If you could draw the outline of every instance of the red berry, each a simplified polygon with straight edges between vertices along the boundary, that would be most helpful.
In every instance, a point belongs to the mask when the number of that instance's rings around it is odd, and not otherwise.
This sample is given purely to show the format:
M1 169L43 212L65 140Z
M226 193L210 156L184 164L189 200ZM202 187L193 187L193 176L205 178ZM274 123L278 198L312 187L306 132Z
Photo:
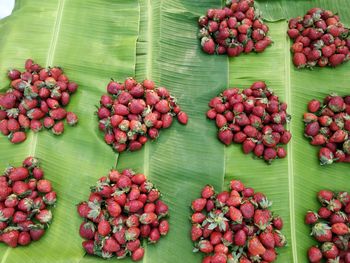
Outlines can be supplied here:
M215 193L214 188L212 186L208 185L206 185L202 190L201 194L202 198L208 199L208 198L212 197Z
M18 238L18 244L22 246L26 246L26 245L30 244L31 240L30 234L27 232L20 232Z
M107 236L111 231L111 227L107 220L101 220L99 224L98 225L98 233L103 236Z
M321 250L319 248L312 246L314 247L310 247L310 249L308 251L308 257L309 261L315 263L320 262L320 261L323 257Z
M132 252L132 260L134 261L138 261L142 259L144 255L144 248L141 247Z
M51 130L54 135L61 135L64 131L64 123L61 121L58 122L53 126Z
M94 253L94 241L90 240L85 240L87 241L84 241L83 240L82 245L84 249L88 254L93 255Z
M167 235L167 234L169 230L169 224L167 220L164 220L160 221L159 225L158 229L159 227L159 232L162 236Z
M266 250L257 237L252 237L248 242L248 250L251 255L256 256L260 255L262 256L266 251Z
M188 117L186 113L182 111L180 111L177 116L178 117L178 121L182 124L186 125L188 121Z
M11 143L15 144L23 142L25 139L26 141L26 134L24 132L18 131L19 132L14 132L10 137L10 139Z
M2 233L1 238L2 242L6 243L8 246L13 247L13 248L17 246L18 242L19 235L19 231L15 230L13 230L8 232Z
M50 181L43 179L44 180L39 180L37 184L37 188L39 192L46 193L48 193L52 191L52 187Z
M67 112L66 119L67 124L71 126L73 126L77 124L78 120L78 118L76 114L72 112Z

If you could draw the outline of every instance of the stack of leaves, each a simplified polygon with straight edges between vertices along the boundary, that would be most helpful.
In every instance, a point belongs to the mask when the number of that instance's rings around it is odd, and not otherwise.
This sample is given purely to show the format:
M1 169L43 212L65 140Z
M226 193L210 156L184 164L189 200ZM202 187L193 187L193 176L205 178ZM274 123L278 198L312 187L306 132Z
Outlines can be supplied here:
M63 120L65 119L68 124L73 126L77 123L78 119L74 113L65 111L64 107L70 102L70 97L78 88L77 84L73 82L69 82L68 78L60 67L43 68L39 65L34 63L30 58L25 63L25 71L21 73L18 69L13 69L8 72L8 76L11 81L11 88L4 94L0 94L0 132L8 137L12 143L20 143L26 139L26 130L30 129L35 132L39 132L44 127L51 130L55 135L63 134L64 126Z
M168 90L163 87L156 87L154 82L150 80L144 80L143 83L139 83L134 79L130 77L122 83L116 82L112 80L107 86L108 95L102 95L100 101L100 107L98 108L97 115L99 119L99 129L105 133L104 139L107 144L111 145L114 150L118 152L122 152L126 150L135 151L141 149L143 145L147 142L148 138L155 139L158 137L160 128L167 128L171 126L173 121L173 117L177 116L178 121L182 124L187 124L188 118L187 114L180 109L175 97L171 96Z
M263 23L260 13L254 6L254 0L228 0L225 8L219 9L209 9L206 16L201 16L198 21L200 29L199 35L203 51L209 54L227 54L229 56L239 56L242 52L247 53L254 51L259 53L264 51L271 43L271 39L266 36L269 30L268 26Z
M4 174L0 178L0 242L3 242L12 247L16 247L18 244L24 246L29 244L33 241L39 240L45 232L52 220L51 207L55 205L56 201L56 194L52 189L50 181L44 179L44 172L39 166L39 160L33 157L28 157L23 162L23 166L19 167L14 167L10 166L6 169Z
M84 220L80 227L80 236L87 240L82 243L85 250L88 254L95 255L106 259L115 256L123 258L130 254L133 261L142 260L144 253L144 249L141 245L142 240L147 240L151 243L156 243L160 238L168 233L169 227L169 223L165 218L168 214L168 206L159 199L161 195L159 191L146 178L145 174L136 174L130 169L126 169L120 173L116 170L111 170L108 176L100 178L96 185L91 188L91 193L88 201L78 204L78 213Z
M195 245L194 252L201 251L207 255L202 262L207 263L215 262L215 263L238 262L244 263L257 262L273 262L277 257L276 248L286 246L286 239L280 231L283 226L283 220L278 216L273 216L269 208L271 204L263 193L255 192L253 188L246 187L239 180L232 180L230 183L231 192L225 191L215 194L213 187L207 185L202 190L201 197L192 202L192 209L194 212L191 218L192 225L191 234L191 238Z
M320 262L335 263L337 262L350 263L350 248L349 244L350 238L349 220L350 210L350 196L348 192L341 192L337 193L327 190L320 190L317 196L321 206L317 212L310 211L306 213L305 222L307 224L312 225L312 230L311 235L320 243L320 247L316 246L309 247L308 256L310 262L316 263Z
M317 146L322 146L319 152L320 165L326 165L331 164L334 162L350 162L350 140L349 136L350 130L350 96L341 97L335 94L327 96L322 103L315 99L311 100L308 104L308 112L304 114L305 130L305 135L307 138L311 138L311 144Z
M290 120L290 116L286 112L287 104L280 102L278 97L266 86L265 82L259 81L252 84L250 88L245 89L242 91L237 88L231 88L224 91L217 97L214 97L209 103L210 110L207 113L207 118L216 120L216 124L219 130L218 135L219 140L226 145L230 145L233 142L238 143L242 143L244 153L247 154L253 152L257 157L261 158L270 163L277 158L284 158L287 154L286 150L277 144L287 144L291 138L291 133L284 128L285 124Z
M311 8L304 17L300 17L294 18L289 21L289 26L288 35L294 41L291 50L294 53L293 60L294 65L299 68L307 67L311 68L315 66L325 67L326 66L330 66L334 67L350 59L349 47L350 49L349 29L344 27L344 26L340 21L339 16L332 13L332 11L319 8Z

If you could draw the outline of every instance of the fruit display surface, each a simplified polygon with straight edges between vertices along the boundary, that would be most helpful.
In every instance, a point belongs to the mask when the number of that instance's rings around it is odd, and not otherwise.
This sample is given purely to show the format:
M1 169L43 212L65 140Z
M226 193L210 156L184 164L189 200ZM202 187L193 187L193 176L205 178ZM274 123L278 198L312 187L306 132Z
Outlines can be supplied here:
M310 227L304 223L305 212L320 208L315 194L322 189L329 189L333 191L349 191L350 164L338 163L327 166L320 166L317 157L319 149L310 146L308 139L304 137L303 113L307 110L307 103L314 98L320 100L335 91L341 96L349 95L350 63L345 63L335 68L298 69L294 67L290 50L292 42L287 35L288 25L287 20L304 14L311 8L317 6L338 12L345 26L350 26L350 5L347 0L319 1L295 1L292 6L287 0L265 1L256 1L256 7L260 9L269 27L269 35L274 42L261 54L252 53L233 58L225 56L209 56L202 51L198 38L198 18L210 8L222 8L220 0L189 1L185 0L147 0L131 1L85 0L83 6L80 0L17 0L13 14L0 21L0 44L0 92L8 89L7 69L21 66L26 58L31 58L44 67L51 65L60 65L71 79L78 83L79 88L67 108L68 112L72 110L79 116L79 124L58 137L46 132L38 133L28 132L26 142L13 146L5 136L0 136L0 169L5 169L8 163L20 163L26 156L36 156L42 161L45 177L54 184L58 199L54 214L54 220L47 234L27 247L12 248L0 243L0 262L7 262L69 262L106 262L101 259L85 255L79 234L81 219L76 212L76 205L87 196L89 187L110 168L115 167L119 170L131 167L137 171L145 174L163 193L162 199L169 207L169 222L171 231L155 246L145 245L144 262L179 262L180 256L187 262L201 262L201 254L192 252L193 245L189 235L191 227L188 218L191 214L189 206L205 184L212 184L218 192L233 179L241 180L245 184L266 194L273 203L271 209L284 219L283 231L289 244L280 250L276 263L307 263L307 250L316 243L310 235ZM274 162L270 165L243 154L240 145L225 146L216 138L217 128L205 115L209 100L228 87L244 88L259 80L266 81L288 106L288 112L293 118L287 127L294 136L286 147L288 154L285 158ZM132 75L139 82L146 78L166 87L178 98L181 109L189 115L189 123L185 126L174 121L171 129L162 130L162 135L154 142L149 142L137 152L113 153L105 142L96 120L96 105L105 91L106 81L111 78L122 80ZM121 262L131 262L130 258Z

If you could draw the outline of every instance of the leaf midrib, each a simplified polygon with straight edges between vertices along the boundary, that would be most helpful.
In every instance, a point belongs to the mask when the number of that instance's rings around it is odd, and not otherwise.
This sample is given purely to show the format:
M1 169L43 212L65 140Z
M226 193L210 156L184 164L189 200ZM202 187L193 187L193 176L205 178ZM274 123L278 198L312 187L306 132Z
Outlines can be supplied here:
M1 263L5 263L7 259L9 252L10 254L11 249L12 248L8 247L5 252L1 261Z
M294 179L293 156L293 141L287 145L288 153L288 173L289 195L290 220L291 234L291 241L293 261L294 263L298 263L297 252L296 235L295 205L294 198L295 200L294 183ZM286 91L285 93L286 99L286 103L291 106L292 105L291 96L291 71L290 62L291 58L290 51L290 45L289 38L286 37L285 40L285 87ZM291 116L293 116L292 110L294 108L290 106L289 111ZM292 127L290 124L288 124L289 128L293 135ZM286 22L286 33L288 24Z
M146 37L147 35L146 43L147 43L146 64L146 70L145 77L148 79L152 79L152 74L153 70L152 69L153 65L152 61L153 57L153 40L152 36L153 32L153 19L152 21L153 13L151 0L146 0L147 10L147 32ZM145 147L144 152L144 174L149 177L149 143L147 143L143 146ZM136 63L136 67L137 69L137 65ZM140 15L141 17L141 12Z
M146 52L146 67L145 78L150 79L152 79L153 65L153 36L152 38L153 32L153 13L152 4L151 0L146 0L147 17L147 21L146 30L147 31L146 38L147 47ZM149 142L142 147L144 147L143 158L143 170L144 174L148 177L148 180L150 178L149 169L150 171L149 161L150 163L149 152ZM143 245L145 250L145 254L142 261L145 263L148 261L148 254L147 252L148 242L144 240ZM136 62L135 69L135 76L138 67L138 63ZM139 23L141 20L141 9L140 12L140 16ZM139 0L139 7L141 7L140 2ZM137 53L137 47L136 49L136 55ZM140 25L139 28L141 29ZM137 61L137 57L136 60Z
M55 53L61 26L62 19L65 1L66 0L58 0L58 4L57 13L54 25L52 37L50 43L48 50L47 58L46 62L45 67L48 67L52 65ZM32 137L31 141L29 145L29 156L35 156L38 142L38 133L34 132L32 132Z

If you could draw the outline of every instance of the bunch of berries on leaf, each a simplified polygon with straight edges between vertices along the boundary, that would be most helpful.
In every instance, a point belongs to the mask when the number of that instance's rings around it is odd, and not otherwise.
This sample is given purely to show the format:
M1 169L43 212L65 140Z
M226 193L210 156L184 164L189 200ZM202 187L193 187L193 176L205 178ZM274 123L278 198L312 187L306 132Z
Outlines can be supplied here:
M311 139L311 145L322 147L319 152L319 158L321 166L331 164L334 162L350 162L350 140L349 136L350 132L350 96L341 97L335 94L332 94L325 97L322 104L319 100L313 99L308 104L308 112L304 113L305 130L304 133L306 137Z
M13 69L8 72L8 77L11 81L10 88L6 93L0 94L0 131L3 135L7 136L12 143L18 143L23 142L26 138L26 131L30 129L34 132L40 132L43 128L50 129L54 135L61 135L64 131L64 119L66 119L67 124L72 126L76 124L78 119L75 113L66 111L64 107L69 104L71 95L77 90L78 86L75 82L71 82L60 67L44 68L35 63L31 59L27 59L25 63L25 71L21 73L18 69Z
M243 53L249 53L254 51L258 53L262 52L272 43L271 39L267 36L269 29L267 25L263 23L260 12L254 6L254 0L228 0L224 8L220 9L210 9L207 11L207 15L200 17L198 22L200 29L199 35L201 43L202 49L205 53L212 54L226 54L231 57L236 57Z
M348 192L338 192L338 193L327 190L322 190L318 192L317 197L322 206L316 211L308 211L305 217L305 223L312 226L311 235L320 243L316 246L309 247L308 256L309 262L316 263L322 262L333 263L350 263L350 231L349 227L350 211L350 196Z
M279 98L266 86L265 82L259 81L254 83L248 88L242 91L238 88L230 88L224 91L218 96L210 100L209 105L211 108L207 113L208 118L216 121L216 126L219 128L218 135L219 140L226 145L230 145L232 142L242 144L243 152L246 154L253 152L257 158L262 158L270 164L275 158L284 158L288 152L279 144L287 144L291 138L291 133L285 129L285 124L290 120L290 116L286 112L287 104L279 101Z
M168 207L160 198L161 195L158 189L154 187L152 183L147 180L144 174L137 174L129 168L120 172L116 170L110 170L109 175L99 179L95 186L91 187L91 193L88 201L78 204L78 213L84 220L80 227L80 236L86 240L82 242L83 247L88 254L95 255L106 259L115 256L118 258L123 258L131 255L132 260L137 261L142 259L144 254L144 249L141 241L146 240L152 244L157 243L161 236L167 235L169 228L169 224L166 218L168 214Z
M277 253L276 248L286 246L286 240L284 236L280 231L283 227L283 222L280 216L273 216L269 208L271 204L268 200L265 195L259 192L254 192L253 188L245 187L241 181L235 180L230 181L230 191L223 191L217 194L211 186L207 185L202 190L200 198L196 199L192 202L192 207L193 213L191 219L192 224L191 233L191 238L194 243L194 252L203 252L205 256L202 262L207 263L215 262L215 263L238 262L246 263L257 262L274 262L277 257Z
M27 157L23 162L22 167L7 167L4 173L0 178L0 241L11 247L15 247L18 245L25 246L29 244L33 241L39 240L44 234L52 220L52 215L51 208L56 204L56 194L53 190L49 180L44 179L44 171L40 168L38 159L31 157Z
M339 16L333 13L332 11L319 8L311 8L304 17L300 17L294 18L289 21L289 26L288 35L294 42L291 48L293 55L293 62L296 67L301 68L307 67L310 68L317 66L322 67L330 66L335 67L349 60L350 56L349 50L350 48L349 29L345 27L340 21Z
M171 127L175 115L181 124L187 124L188 120L187 114L183 112L177 102L175 97L171 96L168 90L164 87L156 87L154 82L150 80L145 80L140 84L134 78L129 77L122 84L113 80L107 85L108 95L102 95L100 101L100 106L98 109L97 114L99 121L99 129L105 133L104 138L105 142L118 152L122 152L126 150L135 151L141 149L143 145L147 142L149 138L153 140L159 136L159 129Z

